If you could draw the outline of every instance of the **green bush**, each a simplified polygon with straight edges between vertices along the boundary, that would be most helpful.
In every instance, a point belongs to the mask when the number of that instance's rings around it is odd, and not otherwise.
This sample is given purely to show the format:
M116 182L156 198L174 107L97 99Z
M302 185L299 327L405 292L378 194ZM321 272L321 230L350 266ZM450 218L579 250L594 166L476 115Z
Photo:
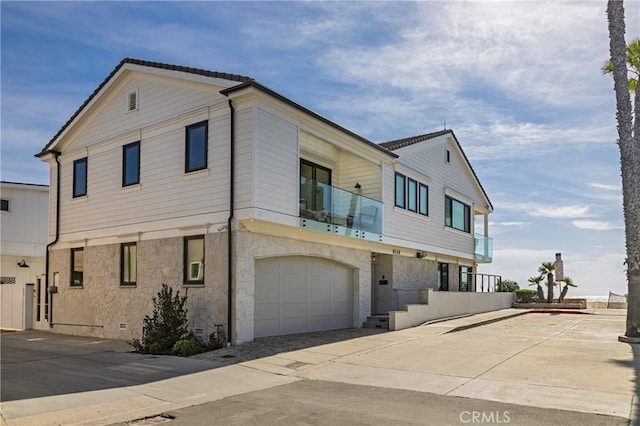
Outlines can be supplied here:
M177 341L174 345L171 352L175 355L186 357L198 354L203 352L207 349L193 333L190 333L181 339Z
M514 292L518 290L519 289L519 285L518 283L514 281L509 279L504 279L506 280L502 280L499 286L499 292Z
M162 288L156 297L153 297L154 310L152 316L146 315L144 319L144 327L142 340L135 339L129 343L134 347L136 351L141 353L164 354L172 354L174 347L178 341L188 334L188 327L187 310L185 306L187 295L181 296L178 290L174 296L172 288L165 284L162 284Z
M530 303L534 301L536 295L536 291L528 289L519 289L515 291L516 297L516 302L521 303Z

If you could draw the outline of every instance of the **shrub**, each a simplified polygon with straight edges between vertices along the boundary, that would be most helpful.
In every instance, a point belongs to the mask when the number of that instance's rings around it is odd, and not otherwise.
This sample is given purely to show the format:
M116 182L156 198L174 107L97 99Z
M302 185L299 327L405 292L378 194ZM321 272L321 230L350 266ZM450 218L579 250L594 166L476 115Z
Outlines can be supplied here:
M213 350L222 348L226 346L227 342L227 338L222 324L215 324L216 331L209 334L209 341L207 347L209 350Z
M162 288L156 297L153 297L154 310L152 316L146 315L144 319L144 327L142 340L135 339L129 343L134 347L136 351L141 353L164 354L172 354L174 347L178 341L188 334L188 329L187 310L185 306L187 295L181 296L178 290L174 296L172 288L165 284L162 284Z
M177 341L174 345L171 352L175 355L186 357L198 354L203 352L207 349L193 333L190 333L181 339Z
M528 289L519 289L515 291L516 297L516 302L521 303L529 303L533 302L536 294L536 291Z
M518 283L514 281L509 279L506 279L501 281L498 291L503 292L514 292L518 290L519 289L519 285Z

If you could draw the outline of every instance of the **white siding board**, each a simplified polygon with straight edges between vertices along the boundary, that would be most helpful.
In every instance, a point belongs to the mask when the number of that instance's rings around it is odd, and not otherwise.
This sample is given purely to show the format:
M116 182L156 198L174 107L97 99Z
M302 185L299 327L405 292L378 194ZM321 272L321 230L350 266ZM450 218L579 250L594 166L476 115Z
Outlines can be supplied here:
M141 185L139 190L129 191L122 189L121 178L122 144L114 144L96 154L89 150L88 167L88 195L87 199L73 200L71 196L72 184L72 160L63 160L61 183L62 196L61 230L63 234L130 224L223 211L228 209L228 125L224 130L217 129L228 122L228 116L222 116L209 124L209 175L193 177L184 175L184 126L151 138L143 138L141 144Z
M378 200L382 200L382 175L380 165L371 162L347 152L341 152L339 156L339 175L333 185L355 193L356 191L354 187L356 183L360 183L361 187L361 195Z
M160 79L144 77L135 73L132 77L113 87L114 93L106 95L107 102L102 106L98 106L95 111L91 111L84 120L91 120L90 125L85 127L81 124L77 133L68 136L74 140L69 144L64 144L63 150L67 151L83 146L88 146L112 137L168 120L191 111L221 102L226 102L226 98L218 92L222 87L198 85L191 88L167 78ZM127 92L138 87L139 110L134 112L127 112Z
M391 184L385 186L385 233L391 237L428 244L447 249L473 254L474 247L473 224L472 219L472 232L467 234L444 227L444 206L445 188L450 188L466 196L476 204L484 205L482 193L466 166L465 161L454 142L446 137L440 137L395 150L399 156L397 170L421 181L416 172L422 173L424 177L423 183L429 186L429 215L428 220L415 213L394 207L395 199L394 171L391 167L385 168L384 179ZM446 148L451 151L451 163L445 162ZM409 173L401 166L405 166L415 172Z
M238 209L251 207L253 202L253 145L254 133L253 110L250 106L249 108L236 109L235 114L235 176L234 193L235 208Z
M21 256L44 256L44 248L48 241L47 225L48 221L48 205L49 197L47 188L26 185L8 184L2 183L2 198L9 200L9 211L0 213L0 234L2 238L2 254Z
M296 216L298 215L299 178L298 171L298 127L293 123L273 113L257 108L256 113L256 146L255 183L256 187L255 202L256 207Z
M315 162L325 167L335 169L335 165L338 155L338 149L333 145L305 131L300 131L300 143L301 157L310 161Z

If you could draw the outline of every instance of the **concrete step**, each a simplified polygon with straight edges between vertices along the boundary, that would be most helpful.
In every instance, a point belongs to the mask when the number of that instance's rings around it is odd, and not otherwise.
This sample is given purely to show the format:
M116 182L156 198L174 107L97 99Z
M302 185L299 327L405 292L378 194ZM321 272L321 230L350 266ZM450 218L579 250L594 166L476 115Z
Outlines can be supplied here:
M368 317L366 322L363 323L363 328L370 328L389 329L389 315L374 315Z

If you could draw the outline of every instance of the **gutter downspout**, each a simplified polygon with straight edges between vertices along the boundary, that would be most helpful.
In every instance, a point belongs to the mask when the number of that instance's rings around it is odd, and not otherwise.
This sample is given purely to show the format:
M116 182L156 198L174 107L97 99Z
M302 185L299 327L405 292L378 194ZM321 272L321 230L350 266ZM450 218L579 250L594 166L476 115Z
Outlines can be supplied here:
M57 151L49 151L54 157L57 165L56 170L56 212L55 235L54 240L47 244L45 256L45 281L46 297L50 298L49 301L49 324L50 328L53 328L53 293L49 293L49 283L50 261L50 248L59 240L60 208L60 166L59 157L61 153Z
M230 204L229 209L229 215L227 223L228 243L228 319L228 324L227 337L228 341L227 345L231 347L232 341L232 318L233 296L232 288L233 272L232 245L233 241L232 228L232 221L234 217L234 183L235 178L234 174L235 154L235 112L231 98L228 102L230 110L230 169L229 200Z

